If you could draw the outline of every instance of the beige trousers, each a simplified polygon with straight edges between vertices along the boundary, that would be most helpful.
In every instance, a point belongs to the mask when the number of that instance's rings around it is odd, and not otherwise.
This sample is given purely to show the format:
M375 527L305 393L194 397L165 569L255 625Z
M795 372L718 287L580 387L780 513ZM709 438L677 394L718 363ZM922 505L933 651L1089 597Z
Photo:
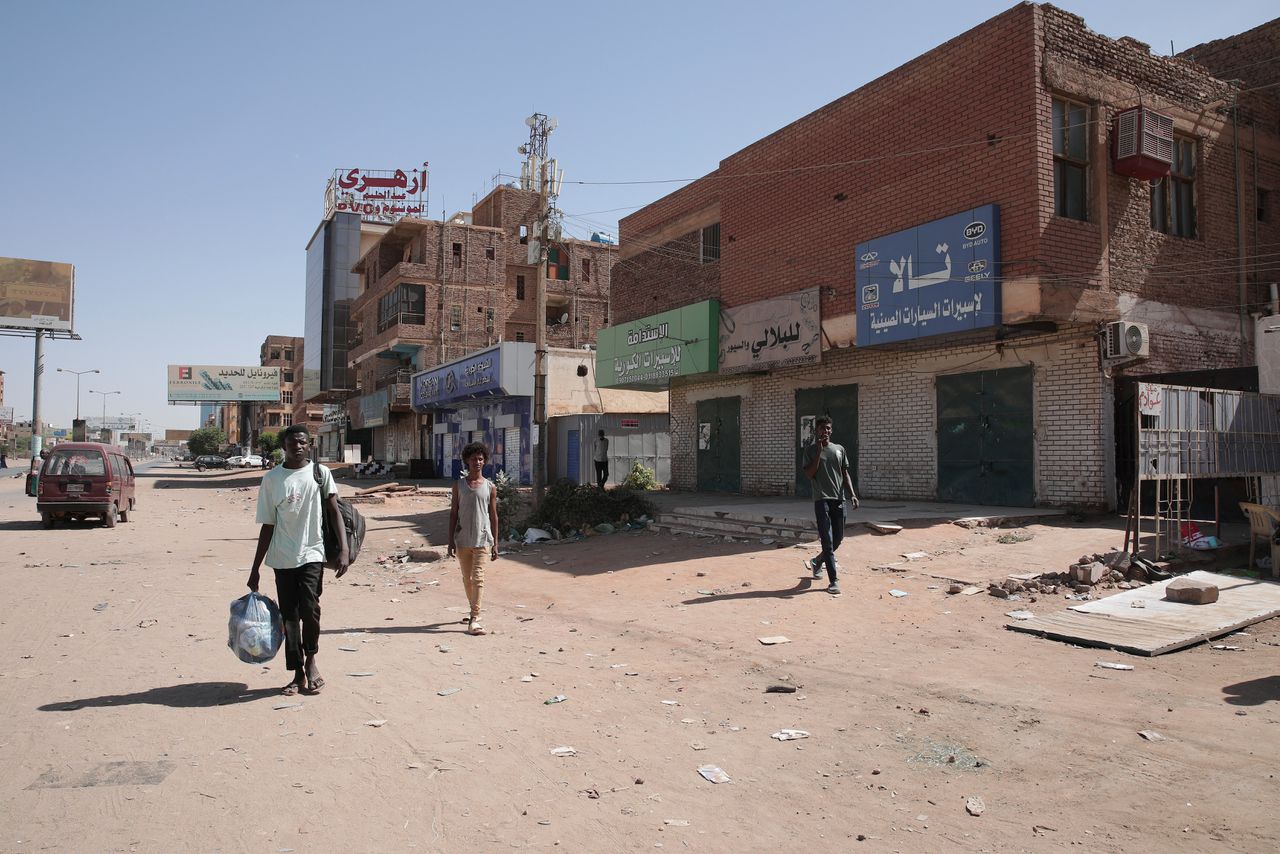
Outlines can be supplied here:
M474 618L480 616L484 581L484 567L490 557L490 547L480 548L458 548L457 552L464 586L470 607L470 616Z

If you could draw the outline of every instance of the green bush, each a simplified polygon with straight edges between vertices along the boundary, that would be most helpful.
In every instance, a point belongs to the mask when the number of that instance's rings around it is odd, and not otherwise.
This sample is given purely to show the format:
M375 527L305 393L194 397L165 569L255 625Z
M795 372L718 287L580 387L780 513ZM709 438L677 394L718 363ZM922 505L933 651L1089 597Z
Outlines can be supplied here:
M598 524L633 520L646 515L652 516L655 511L654 506L641 494L625 486L602 492L593 485L575 483L567 479L560 479L547 489L541 504L529 518L529 525L544 528L556 528L562 532L593 527Z
M622 483L623 487L633 490L645 491L654 490L658 488L655 472L637 460L633 465L631 470Z
M502 531L508 534L508 539L516 538L514 531L527 513L527 508L525 500L519 492L518 484L509 477L505 471L500 471L493 478L497 495L499 525Z
M188 450L195 456L214 454L226 443L226 435L222 430L216 427L204 427L192 431L188 439Z

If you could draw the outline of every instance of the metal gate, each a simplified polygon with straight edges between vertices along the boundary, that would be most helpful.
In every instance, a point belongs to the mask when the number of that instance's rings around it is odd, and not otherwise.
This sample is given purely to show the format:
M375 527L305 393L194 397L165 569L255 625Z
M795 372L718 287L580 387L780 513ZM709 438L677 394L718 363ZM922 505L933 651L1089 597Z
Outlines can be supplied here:
M581 470L580 461L580 430L569 430L567 437L567 478L575 483L579 483Z
M697 430L696 445L697 487L699 491L740 492L740 397L730 397L700 401L697 405Z
M818 415L827 415L832 419L833 433L831 442L844 446L849 460L851 477L856 492L858 488L857 468L858 450L858 411L857 384L796 390L795 399L796 496L806 496L811 494L811 485L803 470L803 456L805 448L814 442L814 423Z
M1034 467L1033 370L1030 366L936 377L937 410L938 500L990 505L1031 506L1035 500Z

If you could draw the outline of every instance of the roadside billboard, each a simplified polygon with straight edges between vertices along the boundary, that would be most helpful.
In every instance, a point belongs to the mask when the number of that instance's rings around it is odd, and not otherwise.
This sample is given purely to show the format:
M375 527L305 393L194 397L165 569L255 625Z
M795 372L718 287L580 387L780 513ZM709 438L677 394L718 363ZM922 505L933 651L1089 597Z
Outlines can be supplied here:
M280 367L171 364L168 368L167 394L169 403L234 402L239 401L280 402Z
M71 332L73 327L74 266L66 263L5 257L0 257L0 328L49 330Z

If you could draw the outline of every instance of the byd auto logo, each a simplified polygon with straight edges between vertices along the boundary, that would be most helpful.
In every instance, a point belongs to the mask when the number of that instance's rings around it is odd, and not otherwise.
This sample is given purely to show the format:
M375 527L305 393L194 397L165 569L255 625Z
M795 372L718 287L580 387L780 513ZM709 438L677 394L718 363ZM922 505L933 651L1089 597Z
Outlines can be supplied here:
M983 236L987 229L986 223L979 221L975 221L966 226L964 230L964 237L968 240L973 240Z

